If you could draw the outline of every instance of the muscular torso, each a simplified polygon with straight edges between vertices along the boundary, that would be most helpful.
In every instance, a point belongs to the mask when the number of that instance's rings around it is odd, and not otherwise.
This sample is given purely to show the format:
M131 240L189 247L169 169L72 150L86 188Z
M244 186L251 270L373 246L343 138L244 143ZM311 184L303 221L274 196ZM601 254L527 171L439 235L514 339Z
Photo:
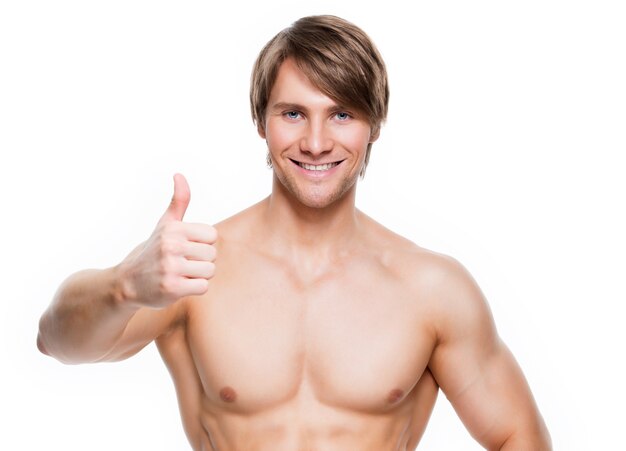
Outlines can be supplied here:
M184 426L193 448L199 450L413 450L422 434L439 390L428 368L428 362L435 344L435 335L428 326L429 316L428 302L423 301L403 274L401 248L407 244L383 229L372 226L361 246L336 258L325 270L295 266L265 250L261 244L238 236L237 225L221 230L216 274L206 295L182 300L184 314L174 327L156 341L174 380Z

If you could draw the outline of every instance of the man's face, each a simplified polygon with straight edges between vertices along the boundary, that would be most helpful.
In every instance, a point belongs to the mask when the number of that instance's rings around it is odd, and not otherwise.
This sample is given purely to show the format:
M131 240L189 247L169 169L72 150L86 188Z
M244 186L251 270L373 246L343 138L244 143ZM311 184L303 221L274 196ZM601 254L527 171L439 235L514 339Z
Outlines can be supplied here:
M287 59L281 65L268 102L265 129L259 128L259 134L266 140L272 160L275 175L287 191L303 204L309 207L320 208L328 206L354 188L363 164L368 144L376 139L366 118L360 113L344 105L340 105L317 89L291 59Z

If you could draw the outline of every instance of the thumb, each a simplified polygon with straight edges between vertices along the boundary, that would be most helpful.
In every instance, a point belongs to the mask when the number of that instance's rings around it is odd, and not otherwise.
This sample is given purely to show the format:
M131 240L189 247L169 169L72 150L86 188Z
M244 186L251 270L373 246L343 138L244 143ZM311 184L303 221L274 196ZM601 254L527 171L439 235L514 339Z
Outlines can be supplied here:
M161 219L164 220L173 220L182 221L190 200L190 189L186 179L182 174L174 174L174 193L170 204Z

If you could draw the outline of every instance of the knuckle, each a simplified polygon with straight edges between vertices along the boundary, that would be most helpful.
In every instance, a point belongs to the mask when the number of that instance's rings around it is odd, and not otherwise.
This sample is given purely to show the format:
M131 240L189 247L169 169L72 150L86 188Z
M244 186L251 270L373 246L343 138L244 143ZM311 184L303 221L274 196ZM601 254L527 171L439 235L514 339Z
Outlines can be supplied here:
M164 295L168 296L174 294L177 288L177 283L174 277L163 277L160 282L159 289L160 287L160 292Z
M207 278L210 278L214 276L215 274L215 270L216 268L214 263L212 262L207 262L206 267L206 272Z
M208 253L208 261L213 262L217 257L217 249L213 246L209 246Z
M172 258L165 257L160 260L159 272L162 278L167 278L171 275L175 273L177 269L177 265Z
M180 244L176 240L169 238L163 237L160 242L160 251L162 255L177 255L180 251Z
M207 238L209 243L214 243L217 241L218 237L218 233L216 228L212 226L208 226L207 229Z
M209 288L209 284L208 280L202 279L201 280L199 283L199 294L203 294L207 292Z
M208 280L204 279L195 279L193 285L188 286L188 294L193 295L200 295L206 293L209 287L208 282Z

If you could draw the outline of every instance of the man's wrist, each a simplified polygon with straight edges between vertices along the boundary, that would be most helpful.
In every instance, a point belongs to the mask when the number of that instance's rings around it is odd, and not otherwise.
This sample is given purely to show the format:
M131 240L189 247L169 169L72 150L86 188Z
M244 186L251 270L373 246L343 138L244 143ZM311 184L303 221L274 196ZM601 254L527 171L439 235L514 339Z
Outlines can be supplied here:
M123 263L121 263L107 270L109 274L108 280L110 289L110 297L112 300L115 307L120 308L134 310L138 309L137 302L137 292L129 277L128 270Z

